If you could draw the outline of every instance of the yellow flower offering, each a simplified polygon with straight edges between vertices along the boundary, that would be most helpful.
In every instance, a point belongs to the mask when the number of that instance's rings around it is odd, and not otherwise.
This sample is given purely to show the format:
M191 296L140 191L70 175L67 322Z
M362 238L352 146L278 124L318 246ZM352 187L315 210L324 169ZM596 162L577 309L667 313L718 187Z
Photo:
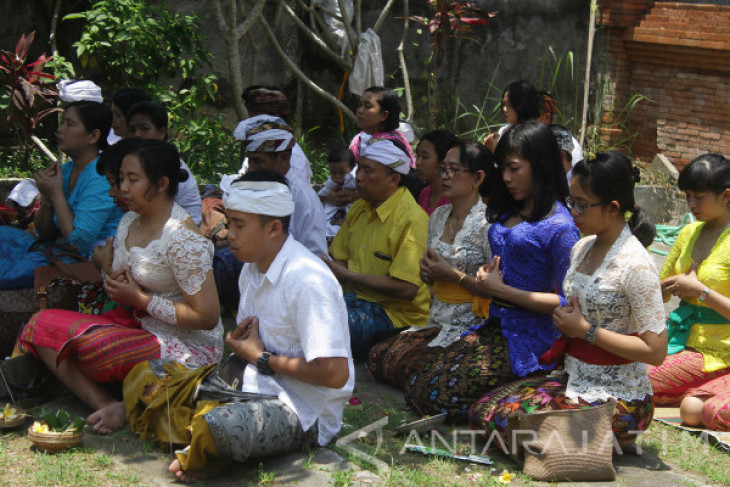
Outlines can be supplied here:
M47 424L36 421L33 424L32 428L34 432L41 433L47 433L51 430L49 430L49 426Z
M15 419L19 416L16 409L12 407L9 403L6 403L4 408L0 412L0 419L5 420L11 420Z
M506 469L502 471L502 472L498 478L498 481L503 484L507 484L511 482L517 474L511 473Z

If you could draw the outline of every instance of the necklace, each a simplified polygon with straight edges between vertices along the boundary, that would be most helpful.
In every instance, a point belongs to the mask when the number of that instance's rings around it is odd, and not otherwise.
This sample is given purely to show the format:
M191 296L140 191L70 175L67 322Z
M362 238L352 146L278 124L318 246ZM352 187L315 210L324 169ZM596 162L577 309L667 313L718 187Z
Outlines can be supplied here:
M136 229L132 239L134 243L130 246L136 247L140 247L145 246L150 242L152 238L166 222L167 220L162 221L158 222L147 231L143 233L143 228L141 222L141 216L136 219L135 229Z
M441 240L451 243L455 240L455 236L461 228L466 217L458 219L454 217L453 213L446 219L446 231L443 236Z

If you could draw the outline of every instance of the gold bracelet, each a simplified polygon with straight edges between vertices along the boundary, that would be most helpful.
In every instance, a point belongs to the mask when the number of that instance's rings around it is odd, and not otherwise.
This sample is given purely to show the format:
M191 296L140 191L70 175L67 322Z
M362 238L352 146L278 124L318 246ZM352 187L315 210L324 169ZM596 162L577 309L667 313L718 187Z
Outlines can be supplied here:
M458 285L461 286L462 284L463 279L468 275L465 273L463 273L458 282Z

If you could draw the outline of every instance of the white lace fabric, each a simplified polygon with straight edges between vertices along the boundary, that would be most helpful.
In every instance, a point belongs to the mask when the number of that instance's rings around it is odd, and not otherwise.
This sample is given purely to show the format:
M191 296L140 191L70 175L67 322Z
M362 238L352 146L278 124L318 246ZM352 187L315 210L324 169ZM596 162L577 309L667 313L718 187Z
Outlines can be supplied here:
M626 226L593 275L580 274L576 270L595 243L595 236L587 237L579 241L572 250L571 264L564 281L565 297L570 300L572 294L577 294L582 313L590 323L598 323L599 327L623 334L652 332L658 335L665 330L665 316L657 269L651 257ZM629 401L640 399L653 393L647 374L646 364L637 362L621 365L595 365L586 363L568 355L565 362L565 370L569 375L566 396L572 399L581 398L587 402L604 401L612 397Z
M183 208L174 203L170 217L163 228L160 238L151 242L144 248L136 247L126 248L126 241L130 225L139 217L133 212L126 213L120 223L114 245L113 270L129 266L132 276L141 287L154 296L148 308L148 315L141 319L143 328L156 336L160 342L162 358L189 364L206 365L220 361L223 350L223 328L220 320L213 330L185 330L173 325L177 322L173 302L184 302L184 294L193 295L200 292L208 271L212 269L213 253L213 244L203 236L186 228L183 223L189 216Z
M444 231L447 219L452 209L450 204L437 208L430 217L428 231L428 246L432 248L452 266L474 277L478 268L491 260L491 253L487 237L488 224L485 214L486 207L480 199L472 208L464 221L462 227L456 235L453 244L442 242L441 237ZM447 304L440 301L434 296L430 312L429 326L441 326L441 331L429 344L429 346L447 346L459 339L460 335L471 326L479 323L484 320L472 313L472 303Z

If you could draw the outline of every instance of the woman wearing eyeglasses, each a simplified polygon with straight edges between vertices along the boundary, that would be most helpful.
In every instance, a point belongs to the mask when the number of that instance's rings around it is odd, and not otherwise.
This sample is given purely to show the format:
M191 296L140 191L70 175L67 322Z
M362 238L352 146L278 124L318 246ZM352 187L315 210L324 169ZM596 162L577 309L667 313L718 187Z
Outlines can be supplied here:
M485 393L515 378L549 370L552 366L538 364L538 357L547 351L559 334L552 322L552 313L555 307L568 304L562 294L562 282L570 260L570 249L578 240L579 234L565 205L568 189L556 140L551 130L535 120L516 125L506 132L498 144L495 156L502 178L495 178L486 217L492 223L487 234L493 259L475 274L469 274L460 279L460 285L473 293L492 298L489 311L489 320L480 327L447 347L408 381L405 388L407 395L425 415L446 412L454 416L464 416L471 404Z
M428 234L428 247L421 261L421 279L431 287L433 297L431 305L429 322L426 328L413 327L374 346L370 351L368 366L377 377L400 387L419 369L445 347L457 340L470 326L480 323L488 313L488 301L462 286L467 275L475 275L479 267L490 261L491 255L486 236L488 225L485 212L486 208L480 197L480 187L486 182L491 183L495 176L492 155L482 144L457 142L457 145L448 150L436 170L444 196L452 202L436 208L429 221Z
M471 428L499 432L508 447L513 439L507 419L518 411L528 413L547 410L580 409L604 404L613 398L617 401L613 419L613 431L620 445L630 448L638 433L649 427L653 414L652 390L647 373L647 364L661 364L666 353L667 335L665 330L663 305L657 270L652 258L645 249L653 240L655 229L645 212L635 205L633 193L635 177L630 159L618 152L605 152L588 161L582 161L575 166L571 183L571 197L568 201L576 226L587 236L579 241L572 250L569 268L563 282L563 290L570 303L554 309L552 317L555 326L563 335L539 361L546 364L564 361L564 371L545 378L536 377L519 380L489 393L470 408L469 417ZM627 224L624 216L627 211L632 215Z

